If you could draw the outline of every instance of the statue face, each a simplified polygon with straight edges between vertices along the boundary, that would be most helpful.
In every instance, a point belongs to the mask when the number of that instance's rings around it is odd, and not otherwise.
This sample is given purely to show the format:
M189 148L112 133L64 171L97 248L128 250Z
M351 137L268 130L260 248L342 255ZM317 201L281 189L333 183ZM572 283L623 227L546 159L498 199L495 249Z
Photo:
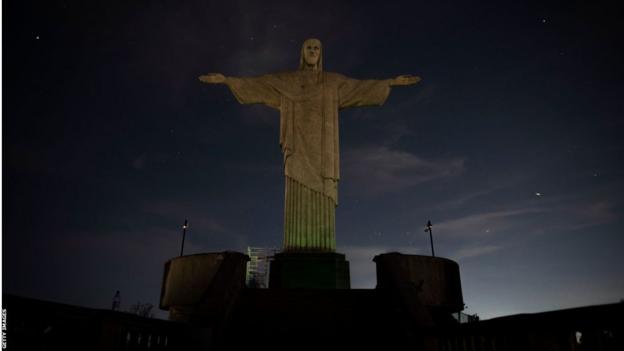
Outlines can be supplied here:
M316 39L309 39L304 42L303 47L304 57L305 63L309 66L315 66L318 64L321 53L321 42Z

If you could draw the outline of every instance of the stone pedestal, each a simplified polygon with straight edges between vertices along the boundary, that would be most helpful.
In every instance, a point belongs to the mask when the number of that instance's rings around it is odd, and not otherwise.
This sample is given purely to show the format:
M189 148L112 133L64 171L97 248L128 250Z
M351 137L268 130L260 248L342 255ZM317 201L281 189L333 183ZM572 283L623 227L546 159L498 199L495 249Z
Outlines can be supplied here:
M324 289L350 289L350 281L349 264L346 260L344 254L336 253L326 253L284 252L275 255L270 267L269 288L301 288Z
M173 258L166 263L161 293L160 308L170 312L170 320L186 322L199 321L204 322L209 319L218 320L225 318L245 284L246 263L250 259L246 255L236 252L221 252L190 255Z
M416 255L408 255L397 253L380 254L374 258L377 268L377 289L384 289L413 291L424 306L442 309L452 313L462 311L464 306L462 294L459 267L456 262L445 258Z

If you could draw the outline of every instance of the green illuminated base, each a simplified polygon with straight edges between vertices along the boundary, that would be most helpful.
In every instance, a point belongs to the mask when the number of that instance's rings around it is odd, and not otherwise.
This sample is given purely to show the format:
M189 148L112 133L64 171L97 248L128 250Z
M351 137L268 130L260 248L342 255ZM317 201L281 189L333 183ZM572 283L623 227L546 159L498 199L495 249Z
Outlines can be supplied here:
M345 260L345 255L337 253L290 253L289 252L276 254L270 265L269 288L301 288L324 289L349 289L350 285L349 262Z

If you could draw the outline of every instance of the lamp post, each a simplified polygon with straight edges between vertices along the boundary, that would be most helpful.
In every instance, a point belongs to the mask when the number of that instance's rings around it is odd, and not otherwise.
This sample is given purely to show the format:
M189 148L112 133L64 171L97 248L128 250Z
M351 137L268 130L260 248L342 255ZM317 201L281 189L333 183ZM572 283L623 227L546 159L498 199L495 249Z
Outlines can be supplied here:
M431 246L432 257L435 257L434 247L433 243L432 232L432 225L430 219L427 223L426 227L425 232L429 232L430 236L430 240Z
M180 256L183 256L184 245L185 241L186 230L188 226L188 221L186 218L183 227L183 236L182 240Z

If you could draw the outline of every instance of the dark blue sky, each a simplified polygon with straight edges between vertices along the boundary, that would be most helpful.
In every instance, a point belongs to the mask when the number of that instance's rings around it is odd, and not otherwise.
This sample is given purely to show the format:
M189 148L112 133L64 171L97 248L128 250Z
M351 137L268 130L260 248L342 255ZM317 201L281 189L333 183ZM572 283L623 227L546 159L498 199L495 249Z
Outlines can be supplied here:
M356 78L383 79L403 74L417 74L424 79L417 86L394 88L384 107L344 110L340 114L342 170L337 213L337 245L351 262L352 287L375 286L373 255L390 251L428 255L430 246L423 225L432 220L437 254L460 262L466 311L486 317L619 301L624 297L624 88L621 10L607 2L392 2L328 2L192 1L71 2L4 1L3 17L3 291L21 295L91 307L108 308L117 289L122 291L122 309L137 301L158 303L163 263L179 253L181 223L189 218L186 253L244 249L248 246L281 246L283 194L278 113L264 106L240 106L226 87L201 84L196 77L213 71L240 77L296 69L302 40L315 36L324 43L324 69Z

